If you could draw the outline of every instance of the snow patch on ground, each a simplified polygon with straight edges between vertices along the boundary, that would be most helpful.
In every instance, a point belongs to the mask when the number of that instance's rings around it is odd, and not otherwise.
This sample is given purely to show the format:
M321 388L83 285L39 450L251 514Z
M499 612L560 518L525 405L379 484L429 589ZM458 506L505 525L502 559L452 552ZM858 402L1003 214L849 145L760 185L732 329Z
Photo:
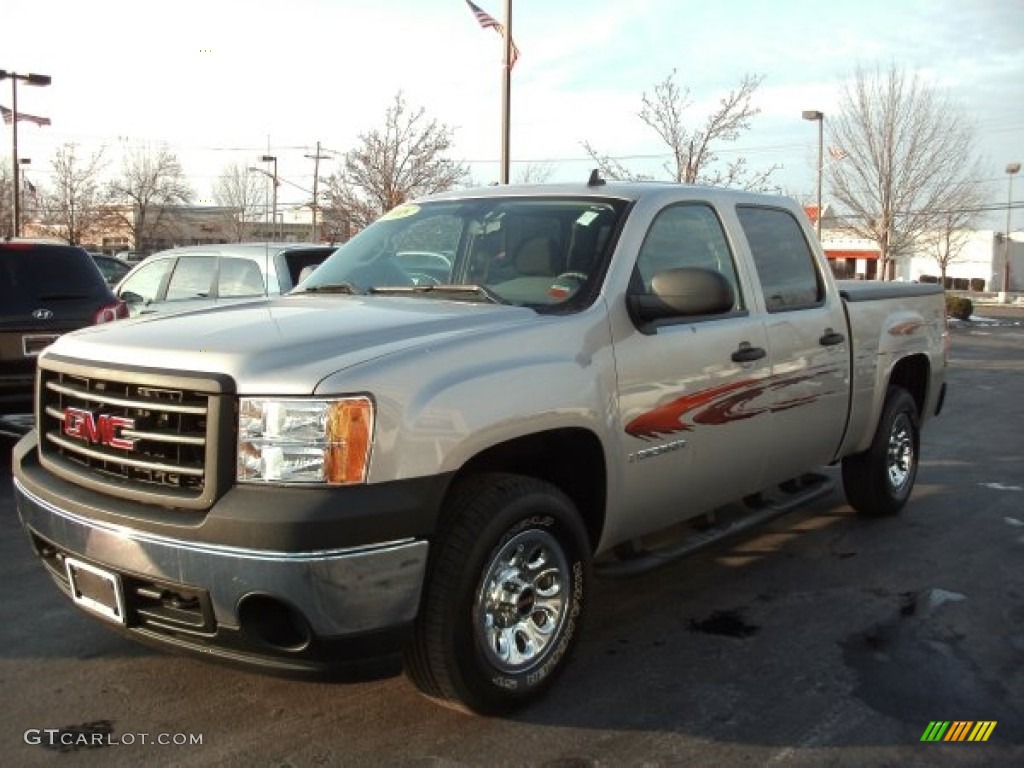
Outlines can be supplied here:
M987 483L979 483L980 486L988 488L992 490L1007 491L1014 491L1019 492L1024 491L1024 487L1013 485L1006 485L1002 483L994 482Z

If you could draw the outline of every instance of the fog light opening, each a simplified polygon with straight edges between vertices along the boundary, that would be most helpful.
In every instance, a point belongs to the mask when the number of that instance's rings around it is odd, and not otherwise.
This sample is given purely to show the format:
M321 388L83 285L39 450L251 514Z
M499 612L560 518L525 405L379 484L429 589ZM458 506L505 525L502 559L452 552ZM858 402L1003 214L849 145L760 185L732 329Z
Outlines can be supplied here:
M289 652L300 652L308 647L313 637L307 621L301 613L287 604L275 598L265 595L249 595L243 599L239 605L239 620L243 631L266 645L278 650Z

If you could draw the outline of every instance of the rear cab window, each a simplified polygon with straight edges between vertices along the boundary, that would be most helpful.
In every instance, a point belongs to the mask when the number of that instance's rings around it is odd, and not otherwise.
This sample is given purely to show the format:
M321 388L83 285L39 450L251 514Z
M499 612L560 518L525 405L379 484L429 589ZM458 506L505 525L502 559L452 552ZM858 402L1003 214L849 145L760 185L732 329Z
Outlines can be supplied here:
M318 246L306 248L289 248L277 257L283 261L283 270L279 265L278 272L283 276L287 275L287 286L281 286L282 291L288 290L296 285L329 257L334 252L335 248L330 246Z
M788 210L757 206L740 205L736 210L754 261L767 309L770 313L813 308L823 305L825 298L825 285L801 226Z

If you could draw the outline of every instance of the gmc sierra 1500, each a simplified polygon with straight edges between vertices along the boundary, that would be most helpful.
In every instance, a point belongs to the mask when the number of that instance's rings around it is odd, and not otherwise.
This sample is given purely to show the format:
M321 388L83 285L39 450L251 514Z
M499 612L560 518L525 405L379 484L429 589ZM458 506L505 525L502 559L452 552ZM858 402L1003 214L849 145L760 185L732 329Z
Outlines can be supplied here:
M628 573L649 568L816 498L829 486L814 468L840 462L848 502L862 516L893 515L908 501L917 471L920 426L942 408L948 337L941 289L927 285L835 282L802 209L790 199L675 184L605 184L595 176L588 185L497 187L446 193L397 207L341 248L289 295L155 319L128 320L64 335L38 357L35 428L14 451L17 509L33 546L57 584L79 607L136 638L270 670L317 673L377 657L403 659L407 673L424 694L449 705L484 713L503 712L534 699L551 683L580 634L594 571Z

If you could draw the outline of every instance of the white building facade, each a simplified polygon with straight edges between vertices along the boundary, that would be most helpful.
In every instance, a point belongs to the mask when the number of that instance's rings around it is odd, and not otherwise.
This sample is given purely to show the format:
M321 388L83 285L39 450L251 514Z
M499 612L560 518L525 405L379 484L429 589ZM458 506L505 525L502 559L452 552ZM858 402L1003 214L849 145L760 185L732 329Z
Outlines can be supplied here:
M1008 243L1003 233L992 230L974 230L956 234L962 245L948 261L946 270L947 286L953 289L992 292L1024 292L1024 232L1013 232ZM941 274L941 266L935 255L935 246L922 243L912 254L898 260L896 267L896 277L906 281L925 282L938 282Z

